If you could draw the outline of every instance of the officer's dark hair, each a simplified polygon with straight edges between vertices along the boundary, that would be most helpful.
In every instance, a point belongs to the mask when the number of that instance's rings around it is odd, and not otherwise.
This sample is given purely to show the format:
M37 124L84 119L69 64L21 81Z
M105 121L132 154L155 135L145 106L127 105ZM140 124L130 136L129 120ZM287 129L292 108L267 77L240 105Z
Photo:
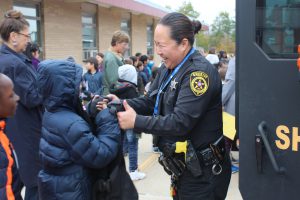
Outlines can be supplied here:
M12 32L20 33L26 26L29 27L29 23L26 20L23 15L20 11L12 10L10 10L6 12L4 16L4 20L2 22L0 26L0 30L1 38L5 41L7 42L9 39L11 31Z
M142 55L139 60L140 61L144 64L144 61L145 63L148 59L148 56L146 55Z
M171 38L177 42L179 45L184 38L188 39L189 42L191 46L194 44L194 35L198 33L201 29L202 25L199 20L195 20L191 21L188 17L181 13L176 12L172 12L164 16L159 22L159 24L170 27L171 37Z

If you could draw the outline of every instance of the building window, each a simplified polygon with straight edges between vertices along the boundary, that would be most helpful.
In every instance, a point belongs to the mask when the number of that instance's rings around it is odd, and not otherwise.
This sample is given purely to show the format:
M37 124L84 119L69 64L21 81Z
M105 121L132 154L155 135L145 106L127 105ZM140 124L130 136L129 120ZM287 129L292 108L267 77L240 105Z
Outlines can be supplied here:
M131 37L131 17L129 13L124 13L122 14L121 25L121 30L125 32ZM125 51L124 56L126 58L130 56L131 56L131 40L130 38L130 42L128 46L128 50Z
M39 45L40 47L41 52L40 54L41 60L43 57L43 44L42 35L41 20L40 3L31 3L15 1L13 5L13 9L16 10L21 11L26 19L29 23L30 25L31 39L32 43L35 43Z
M153 50L154 42L153 43L154 38L153 23L148 24L150 23L148 23L147 28L147 55L153 55L154 53L154 48Z
M300 4L299 0L256 0L256 42L262 49L270 58L297 58L297 47L300 42Z
M84 60L90 57L95 57L98 51L97 42L97 28L96 24L97 22L96 17L97 9L95 5L91 4L83 4L82 7L82 38L83 54L83 58Z

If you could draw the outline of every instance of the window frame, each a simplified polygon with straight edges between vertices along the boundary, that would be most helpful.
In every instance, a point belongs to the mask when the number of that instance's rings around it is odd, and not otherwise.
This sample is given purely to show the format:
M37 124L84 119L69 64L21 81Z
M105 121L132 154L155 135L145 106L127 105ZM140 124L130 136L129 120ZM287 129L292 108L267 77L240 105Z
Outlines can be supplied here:
M36 1L32 2L16 0L14 1L13 2L13 9L20 10L24 16L26 20L32 20L36 21L37 30L36 31L36 39L35 41L31 41L39 45L40 52L39 56L41 60L42 59L44 58L44 28L43 23L44 23L42 19L43 19L41 1ZM20 9L16 9L15 7L32 8L36 10L36 14L35 18L34 16L25 15ZM30 29L31 33L33 32Z
M98 35L98 25L97 27L98 22L97 15L98 17L98 12L97 5L88 3L83 3L82 9L81 12L81 29L82 49L82 55L83 61L90 57L94 57L97 55L99 46ZM85 26L87 26L92 27L92 28L94 31L94 39L92 40L94 45L95 46L91 47L88 48L83 46L84 40L84 33L83 31ZM83 23L83 17L91 17L92 19L92 23Z

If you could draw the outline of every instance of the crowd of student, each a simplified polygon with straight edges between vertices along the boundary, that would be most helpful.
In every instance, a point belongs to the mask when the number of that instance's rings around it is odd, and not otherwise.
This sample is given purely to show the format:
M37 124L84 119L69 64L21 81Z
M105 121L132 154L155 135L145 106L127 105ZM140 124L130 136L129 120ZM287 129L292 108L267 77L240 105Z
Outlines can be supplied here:
M159 65L154 63L153 55L143 55L139 53L124 59L124 54L128 47L130 37L124 31L117 31L113 33L110 48L103 54L99 52L95 57L90 57L84 61L85 72L83 75L83 69L71 56L64 60L48 60L40 62L39 57L39 46L30 42L29 24L20 12L12 10L7 12L3 21L0 26L0 32L3 42L0 51L0 74L0 110L0 146L5 154L1 158L1 165L5 170L1 171L1 178L0 199L22 199L20 194L23 184L26 188L25 200L50 199L91 199L93 194L91 185L96 181L90 173L90 169L94 169L99 176L110 170L106 168L119 154L129 157L129 173L131 180L140 180L145 178L146 174L138 171L138 143L141 133L132 129L120 130L116 117L106 109L91 117L88 109L90 101L96 96L116 95L119 99L131 99L147 95L150 87L157 74ZM211 49L205 58L217 67L225 84L233 77L226 74L226 70L229 59L224 51L220 51L219 58L215 53L215 49ZM153 137L153 150L158 153L157 138ZM18 160L14 153L15 149L18 156ZM227 98L232 98L230 93Z

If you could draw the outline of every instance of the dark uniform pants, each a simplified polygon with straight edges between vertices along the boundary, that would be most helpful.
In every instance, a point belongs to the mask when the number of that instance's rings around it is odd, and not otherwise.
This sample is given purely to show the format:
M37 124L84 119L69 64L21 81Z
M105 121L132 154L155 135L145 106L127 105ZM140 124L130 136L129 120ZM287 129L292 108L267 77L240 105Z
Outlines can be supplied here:
M228 153L225 157L224 163L222 165L222 169L223 167L222 173L216 176L212 174L211 166L205 167L203 169L203 175L195 178L187 169L179 179L177 186L178 187L177 196L172 199L177 200L223 200L226 198L227 192L231 177L231 165Z

